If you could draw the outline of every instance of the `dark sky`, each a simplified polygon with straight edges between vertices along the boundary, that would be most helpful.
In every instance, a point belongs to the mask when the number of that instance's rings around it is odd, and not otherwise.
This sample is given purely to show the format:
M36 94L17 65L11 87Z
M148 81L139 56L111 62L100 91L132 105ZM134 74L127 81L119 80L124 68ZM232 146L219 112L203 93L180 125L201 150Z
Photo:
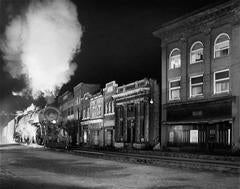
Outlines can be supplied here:
M109 1L103 0L72 0L77 5L80 23L84 28L84 32L81 44L81 52L75 57L78 67L74 75L71 79L69 83L63 86L61 92L72 88L80 82L99 83L103 86L107 82L114 80L119 84L124 84L147 77L155 78L160 82L160 67L161 63L160 40L153 37L152 32L158 29L161 24L165 22L183 15L194 10L212 3L219 2L219 0L149 0L142 1L136 0L113 0ZM11 95L12 90L19 91L25 87L24 78L18 80L13 78L3 69L4 63L0 50L0 115L2 110L10 112L26 107L33 100L30 98L25 98L15 97ZM0 0L0 38L4 33L6 24L14 17L20 13L28 4L29 0Z

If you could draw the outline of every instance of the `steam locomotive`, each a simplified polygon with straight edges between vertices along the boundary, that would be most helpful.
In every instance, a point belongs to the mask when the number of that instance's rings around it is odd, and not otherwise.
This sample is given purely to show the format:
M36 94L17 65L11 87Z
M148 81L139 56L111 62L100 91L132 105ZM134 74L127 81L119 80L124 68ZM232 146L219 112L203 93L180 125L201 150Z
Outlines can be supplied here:
M62 119L60 113L58 109L53 107L44 107L46 108L40 110L30 111L24 115L22 115L16 118L15 135L14 139L18 142L31 143L36 143L40 145L44 145L44 147L65 148L69 148L70 142L70 138L66 128L64 127L62 123Z

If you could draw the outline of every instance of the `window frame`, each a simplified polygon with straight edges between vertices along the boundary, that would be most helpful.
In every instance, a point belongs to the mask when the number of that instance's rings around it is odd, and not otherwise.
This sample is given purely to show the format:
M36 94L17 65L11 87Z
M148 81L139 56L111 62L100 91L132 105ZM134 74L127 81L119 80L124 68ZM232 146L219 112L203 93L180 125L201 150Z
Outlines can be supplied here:
M190 98L199 97L199 96L203 96L203 92L204 78L203 74L198 74L200 75L196 75L190 76L189 86L190 94ZM198 86L201 85L202 87L202 93L197 95L193 95L192 92L192 87L194 86ZM195 84L192 84L192 80L193 78L197 78L198 77L202 77L203 78L203 82Z
M181 99L181 78L176 78L174 79L170 79L169 81L169 85L168 94L169 92L168 99L170 101L176 101ZM177 99L171 99L171 91L173 90L177 90L175 89L179 89L179 98ZM171 83L174 82L175 82L178 81L180 82L180 86L171 88Z
M181 52L179 48L176 48L172 49L172 50L169 55L169 61L168 59L169 65L169 70L174 69L182 68L181 67ZM180 62L180 66L178 67L172 67L171 62L172 57L176 57L179 56ZM179 55L171 56L174 51L175 51L178 50L179 51Z
M229 55L230 53L230 40L231 40L230 36L226 33L221 33L215 38L214 45L214 59L219 58L225 57ZM222 49L223 50L228 49L228 54L224 56L216 57L216 51L217 53L216 46L218 44L222 44L226 42L227 41L219 42L221 43L216 43L218 39L222 36L224 35L228 37L229 44L228 48ZM220 51L219 49L218 51Z
M193 43L190 49L190 64L195 64L203 62L203 59L195 62L192 61L192 54L198 52L198 51L202 51L202 55L203 54L204 48L204 46L202 42L201 41L197 41ZM199 42L202 46L203 47L196 50L192 50L194 46L198 44Z
M213 82L214 89L214 94L216 94L229 93L230 91L230 70L229 69L225 69L223 70L215 71L214 74L214 81L213 79L214 83ZM226 91L216 92L216 82L219 81L226 81L224 80L229 80L229 89ZM218 73L225 72L228 71L229 73L229 74L228 78L220 79L216 80L216 74Z

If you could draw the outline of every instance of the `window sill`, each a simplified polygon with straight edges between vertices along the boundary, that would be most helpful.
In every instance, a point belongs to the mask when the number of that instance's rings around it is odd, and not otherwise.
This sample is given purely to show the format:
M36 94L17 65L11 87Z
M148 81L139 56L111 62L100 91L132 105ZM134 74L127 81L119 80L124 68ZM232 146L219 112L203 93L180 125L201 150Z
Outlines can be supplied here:
M231 55L229 54L227 55L226 55L218 57L215 57L212 59L216 60L228 57Z
M199 63L203 63L203 60L195 62L194 63L192 62L190 62L190 65L199 64Z

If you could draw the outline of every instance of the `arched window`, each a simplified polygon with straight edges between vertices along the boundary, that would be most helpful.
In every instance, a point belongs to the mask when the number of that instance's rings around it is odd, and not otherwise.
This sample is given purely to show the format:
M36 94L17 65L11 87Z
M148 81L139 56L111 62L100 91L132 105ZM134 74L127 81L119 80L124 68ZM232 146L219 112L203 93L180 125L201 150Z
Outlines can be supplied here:
M214 45L214 58L216 58L226 56L229 54L230 43L230 39L229 35L225 33L221 33L220 36L219 34L215 40Z
M172 69L179 68L181 67L181 59L180 50L177 48L176 48L172 50L170 54L169 61L169 65L170 67L168 68Z
M190 63L192 64L200 62L204 61L203 60L203 46L202 42L198 41L194 43L193 44L190 50Z

